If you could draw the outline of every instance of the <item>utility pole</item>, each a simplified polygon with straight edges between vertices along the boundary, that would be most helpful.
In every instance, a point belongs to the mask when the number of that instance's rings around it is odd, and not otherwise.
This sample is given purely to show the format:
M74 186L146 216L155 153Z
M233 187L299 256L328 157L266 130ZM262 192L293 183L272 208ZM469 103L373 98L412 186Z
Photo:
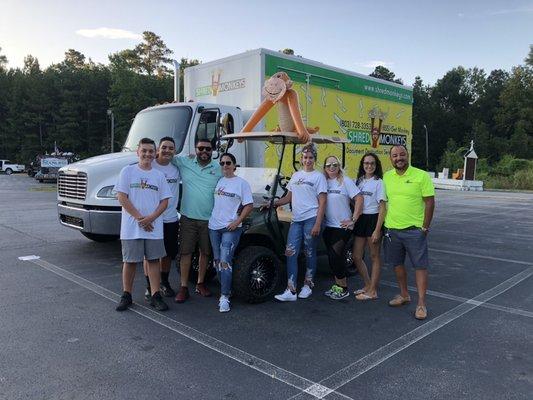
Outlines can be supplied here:
M115 152L114 151L114 114L111 108L107 110L107 115L110 116L111 120L111 153Z
M428 132L426 124L423 125L423 126L425 130L425 134L426 152L426 171L429 171L429 166L428 149Z

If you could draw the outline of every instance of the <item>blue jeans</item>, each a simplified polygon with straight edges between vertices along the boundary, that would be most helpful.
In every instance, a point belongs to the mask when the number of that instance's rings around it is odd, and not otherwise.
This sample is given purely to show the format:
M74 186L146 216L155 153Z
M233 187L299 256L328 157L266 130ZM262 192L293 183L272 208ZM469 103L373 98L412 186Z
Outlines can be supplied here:
M213 230L209 229L209 235L213 252L213 257L219 280L221 284L221 294L227 296L231 295L232 273L232 265L234 253L237 246L242 232L242 228L238 228L233 231L229 231L225 228L218 230Z
M311 231L316 222L316 216L303 221L292 222L289 229L285 254L287 258L288 289L296 290L298 270L298 257L303 240L304 252L307 263L307 268L305 278L305 283L312 287L313 285L313 278L315 274L317 265L317 247L319 240L319 235L315 237L311 235Z

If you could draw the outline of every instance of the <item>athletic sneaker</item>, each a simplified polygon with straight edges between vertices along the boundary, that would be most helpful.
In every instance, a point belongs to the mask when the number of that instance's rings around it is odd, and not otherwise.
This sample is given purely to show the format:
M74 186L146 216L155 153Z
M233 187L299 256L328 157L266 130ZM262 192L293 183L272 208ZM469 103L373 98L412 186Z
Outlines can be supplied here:
M332 287L325 292L324 293L325 296L330 297L331 297L331 294L337 290L338 290L337 288L343 289L341 287L335 284L333 284Z
M169 282L162 282L160 286L160 291L163 296L168 297L173 297L176 295L175 291L171 287Z
M120 299L119 303L116 308L116 311L123 311L127 310L132 303L132 298L130 293L128 292L123 292L123 294Z
M312 293L312 290L308 285L304 285L301 290L299 294L298 293L298 298L304 299L309 297Z
M340 300L349 296L349 292L348 290L337 285L334 285L331 289L332 291L329 297L334 300Z
M151 290L150 288L146 288L144 295L144 297L145 301L150 302L151 300Z
M152 297L151 295L150 305L158 311L164 311L168 310L168 306L163 300L161 296L160 292L156 292Z
M223 313L224 312L229 312L230 310L230 302L228 297L223 295L222 294L219 300L219 312Z
M284 302L289 301L295 301L297 300L297 296L296 293L292 293L289 289L286 289L283 293L278 295L274 296L276 300Z

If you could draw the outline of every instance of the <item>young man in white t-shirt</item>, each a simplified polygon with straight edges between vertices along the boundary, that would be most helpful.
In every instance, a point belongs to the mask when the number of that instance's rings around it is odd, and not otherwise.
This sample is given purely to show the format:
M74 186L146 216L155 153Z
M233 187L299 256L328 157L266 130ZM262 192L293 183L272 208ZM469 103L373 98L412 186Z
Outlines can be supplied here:
M123 266L122 278L124 291L116 310L125 311L132 303L132 290L136 269L136 265L146 259L148 264L148 273L152 290L150 304L160 312L169 309L159 293L160 279L159 259L166 255L163 240L163 220L160 216L168 206L168 199L173 196L162 172L152 168L151 164L155 156L156 146L154 141L144 137L139 143L137 151L139 163L124 167L121 172L115 188L118 196L118 200L122 207L121 228L120 236L122 244Z
M171 191L173 197L169 199L167 208L162 215L163 221L163 233L165 250L167 255L160 260L161 277L160 292L164 297L173 297L176 295L169 282L169 275L172 261L176 259L178 251L179 216L177 208L179 197L179 184L181 179L179 169L171 163L172 160L176 153L175 140L171 137L164 137L160 139L156 157L152 162L152 168L159 170L164 174ZM148 274L147 263L145 259L144 269L147 286L145 293L145 299L150 302L151 296L151 287Z

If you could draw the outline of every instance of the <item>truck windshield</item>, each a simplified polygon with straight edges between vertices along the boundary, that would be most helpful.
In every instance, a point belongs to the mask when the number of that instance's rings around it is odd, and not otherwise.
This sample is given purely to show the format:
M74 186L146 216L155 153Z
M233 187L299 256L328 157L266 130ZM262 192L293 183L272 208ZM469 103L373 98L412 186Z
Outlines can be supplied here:
M187 134L192 113L192 108L185 106L183 107L171 107L159 108L143 111L138 114L134 120L123 148L123 151L135 151L141 138L145 137L153 139L158 145L161 138L168 136L174 138L176 146L176 153L181 152Z

